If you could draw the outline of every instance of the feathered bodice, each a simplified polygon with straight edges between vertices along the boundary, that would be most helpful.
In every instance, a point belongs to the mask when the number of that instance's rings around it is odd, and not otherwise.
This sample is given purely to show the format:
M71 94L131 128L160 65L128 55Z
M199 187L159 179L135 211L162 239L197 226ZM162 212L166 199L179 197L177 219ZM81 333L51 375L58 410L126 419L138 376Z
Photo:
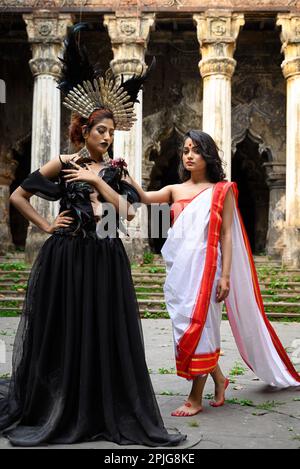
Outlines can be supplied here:
M100 223L107 213L103 205L105 199L99 194L95 190L92 185L86 182L65 182L62 171L56 179L49 179L42 175L39 169L32 173L25 179L21 185L23 189L47 200L53 201L60 200L60 207L59 212L70 210L69 215L75 220L70 226L57 229L54 233L65 235L77 236L78 235L95 237L97 224ZM132 204L140 202L140 198L137 192L132 185L122 179L122 171L116 166L108 165L99 172L99 176L121 195L127 198L128 202ZM117 229L125 230L123 225L116 212L116 225ZM63 164L62 169L75 169L69 162ZM85 163L76 161L81 167ZM116 231L115 236L118 236Z

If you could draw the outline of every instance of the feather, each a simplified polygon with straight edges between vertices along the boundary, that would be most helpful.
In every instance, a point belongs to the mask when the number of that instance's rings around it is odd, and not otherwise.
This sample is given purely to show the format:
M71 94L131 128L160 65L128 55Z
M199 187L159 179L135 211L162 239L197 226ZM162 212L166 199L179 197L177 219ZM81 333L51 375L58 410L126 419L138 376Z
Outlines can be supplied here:
M144 74L136 75L125 81L123 81L123 77L122 75L121 85L126 92L127 92L130 97L130 101L135 102L139 102L137 98L139 92L143 85L145 81L148 77L151 71L155 68L156 64L156 59L154 56L153 59L150 65Z
M136 119L134 108L134 102L138 102L138 94L150 72L156 64L155 57L147 70L139 75L135 75L125 81L123 75L115 77L110 67L106 72L104 79L97 65L92 65L89 61L87 50L80 42L80 32L91 29L89 23L78 23L71 28L64 42L64 56L60 59L63 64L61 78L58 83L58 87L65 96L63 103L67 108L86 118L88 118L95 109L105 108L110 110L113 114L117 130L130 130Z
M82 85L83 81L87 80L91 81L95 78L100 75L100 71L95 69L89 60L86 47L80 43L80 32L89 30L91 26L87 23L81 23L83 22L73 25L64 41L64 53L63 58L59 58L63 64L61 77L58 83L58 87L62 93L66 95L71 90L77 85Z

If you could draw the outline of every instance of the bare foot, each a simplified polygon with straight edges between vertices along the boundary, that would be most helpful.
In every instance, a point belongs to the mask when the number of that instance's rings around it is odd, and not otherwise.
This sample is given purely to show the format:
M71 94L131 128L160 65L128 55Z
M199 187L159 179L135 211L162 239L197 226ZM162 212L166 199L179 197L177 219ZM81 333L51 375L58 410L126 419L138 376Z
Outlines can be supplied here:
M229 380L228 378L224 378L224 380L222 380L215 385L215 397L214 401L212 401L211 400L210 405L214 407L219 407L225 404L225 392L229 384Z
M193 416L203 411L202 405L196 402L188 401L187 400L184 404L171 413L172 416L181 417L188 417Z

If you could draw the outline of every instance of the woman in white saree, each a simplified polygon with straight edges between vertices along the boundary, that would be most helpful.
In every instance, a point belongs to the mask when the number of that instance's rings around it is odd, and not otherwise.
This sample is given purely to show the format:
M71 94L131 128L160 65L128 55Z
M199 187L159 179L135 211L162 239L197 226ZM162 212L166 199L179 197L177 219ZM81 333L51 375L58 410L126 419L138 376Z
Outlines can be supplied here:
M215 383L215 399L210 403L214 408L224 404L225 394L229 381L223 374L218 364L220 352L220 328L222 313L222 301L224 301L232 330L240 353L243 359L259 378L270 385L279 387L300 386L300 376L294 368L285 350L266 316L261 295L255 267L247 234L238 207L238 191L236 183L226 181L217 147L214 141L208 134L198 131L190 131L185 136L179 171L183 183L164 187L161 191L145 192L133 181L131 181L139 192L144 204L173 202L171 212L173 224L168 233L168 237L162 249L162 254L165 261L167 274L164 290L167 308L172 321L176 358L177 375L193 381L190 394L186 402L171 414L175 416L192 416L202 411L202 396L207 377L211 375Z

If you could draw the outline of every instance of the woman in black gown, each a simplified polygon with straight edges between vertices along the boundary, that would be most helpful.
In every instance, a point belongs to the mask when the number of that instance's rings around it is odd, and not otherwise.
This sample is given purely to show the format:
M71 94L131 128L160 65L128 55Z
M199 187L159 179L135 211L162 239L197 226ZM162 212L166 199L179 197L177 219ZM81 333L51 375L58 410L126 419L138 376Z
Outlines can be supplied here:
M100 106L91 113L82 127L82 117L75 115L71 129L72 138L78 140L79 130L85 139L85 147L75 155L64 155L52 160L30 175L13 194L11 200L26 218L51 235L43 245L34 263L28 283L27 293L13 351L13 369L11 379L0 382L0 428L14 446L31 446L48 443L70 443L103 439L121 444L138 444L152 446L178 445L184 438L181 434L169 435L163 424L152 387L145 359L138 306L131 275L130 264L118 232L99 236L106 231L98 229L101 224L101 204L105 201L113 205L120 216L129 219L133 218L132 204L139 200L138 194L124 179L123 167L105 165L103 156L112 143L114 130L119 125L115 113ZM60 213L51 225L28 203L32 193L52 201L60 199Z

